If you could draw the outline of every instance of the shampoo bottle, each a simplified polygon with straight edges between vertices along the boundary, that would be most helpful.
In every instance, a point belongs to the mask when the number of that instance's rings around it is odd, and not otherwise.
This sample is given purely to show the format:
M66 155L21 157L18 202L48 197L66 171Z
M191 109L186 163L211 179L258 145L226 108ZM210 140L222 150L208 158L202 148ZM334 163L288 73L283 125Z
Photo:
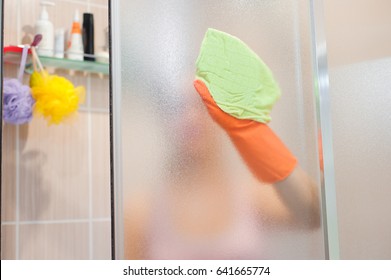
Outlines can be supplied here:
M84 13L83 16L83 35L84 55L84 60L93 61L95 61L94 52L94 21L93 14L89 13Z
M84 55L82 36L81 31L79 15L79 11L77 10L76 10L72 27L72 30L70 36L69 46L67 52L67 57L68 59L77 60L82 60L84 59Z
M59 58L64 58L65 40L65 33L64 29L60 28L55 30L55 34L54 49L54 57Z
M103 50L96 53L96 61L102 63L109 63L109 31L108 27L104 29L104 33L105 43L103 47Z
M42 7L40 17L37 21L35 25L35 34L41 34L42 36L42 40L40 43L39 47L37 49L38 54L44 56L53 56L54 42L54 36L53 25L49 20L48 12L47 11L46 6L50 6L48 5L54 6L54 3L45 1L41 1L40 4Z

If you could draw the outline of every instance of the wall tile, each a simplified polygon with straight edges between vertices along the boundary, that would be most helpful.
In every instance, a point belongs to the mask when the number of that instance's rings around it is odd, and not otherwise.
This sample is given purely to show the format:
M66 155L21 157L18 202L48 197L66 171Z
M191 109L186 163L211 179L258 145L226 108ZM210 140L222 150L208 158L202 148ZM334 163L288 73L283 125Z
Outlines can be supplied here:
M379 0L375 1L365 0L347 0L343 1L333 0L324 1L325 30L326 34L328 63L330 68L340 66L367 61L367 60L378 59L391 56L391 23L390 19L391 3L389 0ZM349 11L354 9L354 13Z
M93 225L93 249L94 247L93 259L94 259L101 260L99 259L106 260L111 259L111 222L94 222Z
M19 12L20 18L18 19L19 25L20 30L15 30L19 35L17 44L24 43L30 43L35 33L34 27L37 19L38 19L40 11L39 0L18 0L20 4L19 8L20 8ZM49 7L48 10L50 21L53 18L51 12L52 7ZM4 8L7 9L7 7Z
M89 259L88 243L89 231L88 223L72 223L68 224L51 224L29 225L20 225L20 259L77 259Z
M15 230L15 226L11 225L2 225L1 228L1 259L4 260L12 260L16 258L15 249L15 236L16 238Z
M21 221L84 218L88 218L88 146L86 114L80 113L75 119L63 124L49 126L43 118L37 117L30 123L28 132L21 142L25 141L25 148L20 151L21 156L20 173L20 199L21 203L20 216Z
M1 221L14 221L16 217L15 216L16 187L16 144L15 140L16 130L16 126L8 124L4 124L3 127L2 159L3 169L1 187L2 194L2 198Z
M90 3L95 4L108 6L110 0L89 0Z
M17 65L6 64L3 69L4 73L3 71L4 78L17 78L18 73L19 65Z
M4 3L4 12L3 10L4 16L3 20L4 30L4 44L5 46L10 45L16 45L19 43L17 39L17 32L16 32L18 24L17 18L18 6L18 2L20 1L10 0L5 0Z
M94 109L104 110L109 113L109 97L110 93L109 84L109 76L106 75L102 77L100 77L97 75L93 74L92 76L91 74L91 91L90 89L91 97L91 107ZM107 117L108 119L108 114Z
M92 153L91 157L92 167L92 173L91 180L92 178L93 217L95 218L110 217L111 213L110 212L110 140L109 121L108 114L101 114L92 114L92 130L91 128L92 136Z

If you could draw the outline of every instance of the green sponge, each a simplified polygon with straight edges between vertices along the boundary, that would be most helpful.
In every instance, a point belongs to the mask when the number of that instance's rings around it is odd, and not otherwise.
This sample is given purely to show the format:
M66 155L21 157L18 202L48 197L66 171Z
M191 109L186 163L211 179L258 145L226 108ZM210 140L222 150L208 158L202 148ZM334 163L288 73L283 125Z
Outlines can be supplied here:
M239 119L251 119L258 122L267 123L271 120L270 112L274 104L281 95L279 87L273 76L271 71L268 67L247 45L237 38L226 33L213 29L208 29L203 40L199 56L196 63L196 77L205 83L218 106L225 112Z

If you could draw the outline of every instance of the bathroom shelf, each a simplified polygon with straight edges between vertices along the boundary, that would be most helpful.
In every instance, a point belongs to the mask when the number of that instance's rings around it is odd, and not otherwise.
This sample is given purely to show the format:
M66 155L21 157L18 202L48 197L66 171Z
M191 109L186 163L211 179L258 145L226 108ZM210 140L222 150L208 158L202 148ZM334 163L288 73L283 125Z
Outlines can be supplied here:
M39 57L44 67L60 69L64 69L78 71L102 74L109 75L109 63L104 63L89 61L82 61L72 60L64 58L60 58L40 56ZM4 49L4 54L3 59L5 64L19 64L21 57L21 52L22 48L18 47L8 47ZM32 67L31 56L29 55L26 65L26 72L31 74L33 70Z
M67 59L40 56L41 61L44 66L49 67L79 71L84 71L92 73L100 73L108 75L109 73L109 64L89 61L79 61ZM27 72L28 71L32 70L32 66L30 63L27 68Z

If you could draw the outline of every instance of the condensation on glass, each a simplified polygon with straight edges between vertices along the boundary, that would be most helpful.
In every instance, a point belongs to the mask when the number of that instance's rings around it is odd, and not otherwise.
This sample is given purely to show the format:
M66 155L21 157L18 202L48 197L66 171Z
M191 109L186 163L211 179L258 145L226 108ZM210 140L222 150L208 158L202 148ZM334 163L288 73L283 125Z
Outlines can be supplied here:
M279 0L275 1L151 1L122 1L120 2L121 96L121 148L122 166L116 166L122 174L124 225L124 250L126 258L158 259L325 259L323 232L322 227L288 226L279 217L285 210L274 190L274 186L262 184L254 179L243 163L227 136L210 118L193 86L196 60L204 33L210 27L224 31L238 37L248 44L271 68L282 90L282 95L272 112L272 128L297 157L301 165L316 182L320 182L320 175L317 147L317 129L313 90L309 9L308 1Z

